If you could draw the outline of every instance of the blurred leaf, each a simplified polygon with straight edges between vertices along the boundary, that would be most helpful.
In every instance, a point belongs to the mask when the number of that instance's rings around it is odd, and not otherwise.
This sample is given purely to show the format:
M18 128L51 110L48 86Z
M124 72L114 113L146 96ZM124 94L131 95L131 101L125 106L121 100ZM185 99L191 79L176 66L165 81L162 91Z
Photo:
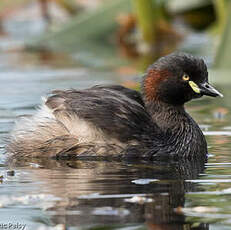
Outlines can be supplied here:
M130 1L126 0L119 0L115 1L112 1L95 10L96 11L85 12L72 18L70 22L63 26L60 30L56 32L50 33L32 42L32 46L36 47L43 46L47 48L60 50L64 51L73 52L81 50L88 50L89 45L93 42L99 45L102 44L108 43L108 37L115 29L117 24L116 21L116 17L121 13L126 12L130 10Z
M67 11L67 12L71 14L75 14L78 10L76 2L73 0L56 0L57 5L58 4Z
M180 13L186 11L192 10L194 9L203 7L208 5L211 4L211 0L187 0L189 1L181 0L171 0L170 2L169 0L167 5L169 10L174 13Z
M7 13L9 9L15 8L19 6L29 2L30 1L32 0L16 0L12 1L6 0L0 0L0 14L4 14L3 15Z

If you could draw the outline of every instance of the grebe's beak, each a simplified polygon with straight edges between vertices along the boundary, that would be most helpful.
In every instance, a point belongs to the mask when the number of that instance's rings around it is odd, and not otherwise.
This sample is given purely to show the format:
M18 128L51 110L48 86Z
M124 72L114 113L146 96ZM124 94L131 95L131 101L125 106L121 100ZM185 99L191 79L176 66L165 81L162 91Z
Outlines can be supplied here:
M190 81L189 80L189 84L191 88L192 88L194 92L199 94L215 97L219 96L222 97L224 96L217 90L207 82L199 84L194 83L196 82Z

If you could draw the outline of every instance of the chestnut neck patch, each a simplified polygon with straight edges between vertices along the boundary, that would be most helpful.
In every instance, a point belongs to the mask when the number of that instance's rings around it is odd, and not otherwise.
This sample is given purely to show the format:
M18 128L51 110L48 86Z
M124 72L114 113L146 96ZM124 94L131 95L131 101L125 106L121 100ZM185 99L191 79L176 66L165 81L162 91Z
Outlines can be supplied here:
M143 82L143 88L145 100L149 102L151 101L158 100L158 92L159 84L164 81L167 80L170 75L169 71L165 70L162 70L152 69L148 71L148 73Z

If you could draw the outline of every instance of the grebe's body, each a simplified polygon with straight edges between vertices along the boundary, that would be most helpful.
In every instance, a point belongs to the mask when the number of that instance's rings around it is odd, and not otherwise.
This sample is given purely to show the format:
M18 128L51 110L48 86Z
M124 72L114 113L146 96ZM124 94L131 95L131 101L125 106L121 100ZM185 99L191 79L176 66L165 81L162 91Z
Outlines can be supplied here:
M53 157L57 158L68 157L83 157L88 156L149 158L148 159L163 157L206 158L207 150L206 140L197 124L184 109L184 103L194 98L204 95L215 96L222 95L208 84L207 69L203 61L186 54L173 54L160 59L149 68L143 82L143 94L133 90L118 85L102 86L96 86L83 90L53 91L35 115L31 117L22 118L17 124L11 135L7 148L8 153L14 157Z

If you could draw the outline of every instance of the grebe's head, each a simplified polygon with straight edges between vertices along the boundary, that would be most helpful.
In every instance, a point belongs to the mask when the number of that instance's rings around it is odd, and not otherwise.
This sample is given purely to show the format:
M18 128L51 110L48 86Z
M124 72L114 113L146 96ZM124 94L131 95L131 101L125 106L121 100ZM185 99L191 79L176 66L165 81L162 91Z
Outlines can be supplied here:
M147 73L144 78L143 85L143 89L144 97L146 102L150 102L158 100L169 104L176 105L182 105L186 102L194 98L198 98L204 95L215 97L218 96L222 96L222 94L212 87L208 82L208 76L207 67L205 63L202 59L194 57L190 55L181 53L174 53L167 56L163 57L159 59L152 65L148 68Z

